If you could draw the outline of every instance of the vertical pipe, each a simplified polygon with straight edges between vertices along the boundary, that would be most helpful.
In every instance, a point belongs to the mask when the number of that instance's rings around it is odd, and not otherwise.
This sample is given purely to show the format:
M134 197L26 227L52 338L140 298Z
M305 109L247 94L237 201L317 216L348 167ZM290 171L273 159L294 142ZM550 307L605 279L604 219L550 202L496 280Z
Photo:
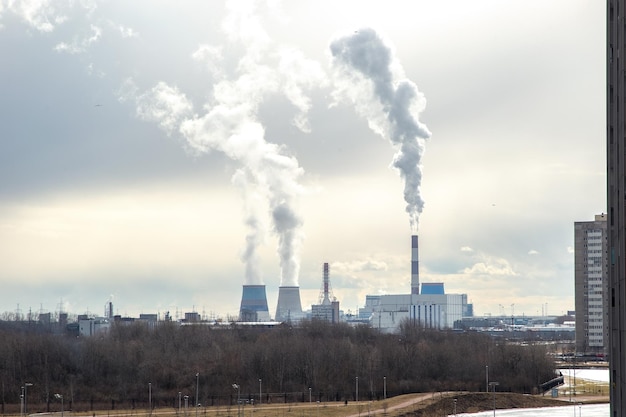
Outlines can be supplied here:
M199 403L198 399L199 387L199 373L196 373L196 393L194 406L196 410L196 417L198 417L198 411Z

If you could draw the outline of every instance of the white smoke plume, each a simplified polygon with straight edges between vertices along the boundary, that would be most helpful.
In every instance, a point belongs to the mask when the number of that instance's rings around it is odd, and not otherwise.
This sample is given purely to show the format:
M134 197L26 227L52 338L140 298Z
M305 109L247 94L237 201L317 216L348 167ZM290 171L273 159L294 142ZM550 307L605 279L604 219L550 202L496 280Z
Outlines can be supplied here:
M259 247L265 242L266 229L263 214L261 209L267 206L266 201L254 185L254 180L249 175L245 169L238 169L232 177L232 181L242 192L242 198L244 202L245 223L247 228L246 239L246 243L241 255L241 259L245 266L245 278L244 285L263 284L263 279L261 273L261 263L258 251Z
M245 181L238 179L247 200L268 201L273 230L279 239L278 249L281 271L281 285L297 285L299 270L299 249L303 237L301 229L302 222L297 213L297 200L302 191L299 180L303 172L295 158L286 154L283 147L267 142L264 137L265 132L261 124L254 119L254 114L247 104L235 101L235 103L221 103L214 106L204 116L187 119L181 124L180 131L192 147L203 152L214 150L221 151L232 159L241 163L240 177L245 172ZM249 229L246 248L243 257L247 271L246 284L258 284L263 282L254 282L260 277L256 255L257 247L262 241L263 232L259 227L258 215L252 214L247 217L246 223Z
M281 286L297 286L300 266L300 249L303 238L302 221L298 213L297 201L303 189L299 182L303 172L295 157L289 155L284 147L267 141L264 128L256 116L265 96L281 93L299 110L293 123L304 131L309 130L306 114L311 104L304 90L322 84L323 72L318 64L287 48L272 48L272 44L254 12L254 4L245 2L229 2L227 8L230 12L224 23L223 27L231 41L245 46L245 55L238 61L236 78L221 80L213 86L212 100L204 104L204 114L195 114L190 100L176 88L162 82L146 93L141 94L131 81L124 88L123 98L130 98L136 102L138 117L156 122L168 133L182 135L191 149L200 154L218 150L242 165L233 178L233 182L243 191L246 207L245 221L248 231L242 257L246 267L246 284L263 284L259 268L258 247L264 240L265 232L258 206L261 202L268 208L273 232L277 235L281 274ZM203 45L191 56L200 61L218 57L219 48ZM209 72L220 75L224 74L213 65Z
M360 114L367 119L370 127L377 133L389 139L396 151L392 164L399 172L404 181L404 198L412 232L416 233L424 202L421 195L421 184L422 172L421 159L424 153L425 141L431 134L427 127L418 121L418 116L425 106L425 99L413 82L405 78L403 71L392 50L375 30L368 28L334 39L330 45L333 66L337 80L335 94L336 99L345 99L353 103Z

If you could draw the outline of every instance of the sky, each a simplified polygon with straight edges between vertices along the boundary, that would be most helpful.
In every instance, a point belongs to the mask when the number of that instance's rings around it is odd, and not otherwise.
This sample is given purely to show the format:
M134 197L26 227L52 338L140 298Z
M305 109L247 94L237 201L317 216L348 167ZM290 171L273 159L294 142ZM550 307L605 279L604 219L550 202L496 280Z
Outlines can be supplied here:
M605 148L605 4L595 1L572 0L378 1L196 1L0 0L0 267L0 312L67 312L103 315L106 302L113 301L115 314L166 313L176 317L192 310L211 317L237 316L244 284L265 284L270 314L274 316L279 286L299 285L304 310L320 300L323 262L329 262L332 294L345 312L356 312L368 294L405 294L410 292L410 235L419 234L421 282L443 282L447 293L467 294L476 314L560 315L574 309L574 224L606 211Z

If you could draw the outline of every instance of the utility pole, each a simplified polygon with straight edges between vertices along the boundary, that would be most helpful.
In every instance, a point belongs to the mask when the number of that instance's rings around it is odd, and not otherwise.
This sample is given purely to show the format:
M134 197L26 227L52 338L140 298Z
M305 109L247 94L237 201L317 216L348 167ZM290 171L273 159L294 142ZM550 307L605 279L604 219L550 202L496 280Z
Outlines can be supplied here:
M196 373L196 391L195 404L196 414L195 412L196 417L198 417L198 410L199 406L198 397L199 379L199 373Z

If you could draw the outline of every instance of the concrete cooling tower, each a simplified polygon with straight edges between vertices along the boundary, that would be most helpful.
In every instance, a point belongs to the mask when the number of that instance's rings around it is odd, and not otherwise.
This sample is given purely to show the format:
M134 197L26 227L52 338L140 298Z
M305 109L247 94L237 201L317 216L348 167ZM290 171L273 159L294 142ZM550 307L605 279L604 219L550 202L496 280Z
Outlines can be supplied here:
M278 300L275 318L276 321L294 321L300 320L303 316L299 288L298 286L280 286L279 291Z
M270 317L268 307L266 295L265 285L244 285L243 290L240 309L239 320L247 322L253 322L270 321Z

